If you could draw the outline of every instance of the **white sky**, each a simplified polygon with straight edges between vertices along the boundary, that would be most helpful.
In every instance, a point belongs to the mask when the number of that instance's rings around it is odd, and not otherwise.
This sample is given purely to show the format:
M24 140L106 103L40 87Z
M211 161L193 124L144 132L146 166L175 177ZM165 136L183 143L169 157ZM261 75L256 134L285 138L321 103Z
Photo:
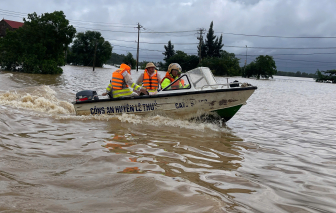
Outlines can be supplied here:
M129 51L136 57L136 47L137 33L136 24L140 23L144 28L140 36L140 42L161 43L165 44L157 44L140 43L140 60L155 61L161 61L163 57L164 46L170 39L175 46L175 50L181 50L190 54L197 54L197 39L196 30L200 28L209 29L210 22L214 21L214 30L217 35L223 34L224 50L234 53L241 59L241 65L244 64L247 44L247 63L251 62L259 55L273 55L279 71L291 71L314 72L318 70L336 69L336 13L335 14L336 1L332 0L202 0L99 0L92 1L84 0L55 0L51 1L33 0L28 1L18 0L0 0L0 17L11 20L20 21L30 13L35 12L39 15L43 13L62 10L79 33L88 30L100 31L105 39L110 41L114 47L113 52L125 54ZM335 37L335 38L287 38L232 35L237 34L292 37ZM178 31L189 31L191 32L168 33L152 33L156 32L175 32ZM273 49L275 48L307 48L305 49ZM270 49L259 49L254 47L265 47ZM308 48L330 48L328 49L306 49ZM115 32L121 31L130 33Z

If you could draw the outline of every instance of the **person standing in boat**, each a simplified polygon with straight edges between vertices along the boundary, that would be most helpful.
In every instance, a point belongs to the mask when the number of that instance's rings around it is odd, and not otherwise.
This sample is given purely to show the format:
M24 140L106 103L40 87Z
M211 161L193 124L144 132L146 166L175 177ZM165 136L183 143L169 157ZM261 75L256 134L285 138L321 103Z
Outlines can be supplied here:
M177 63L173 63L168 66L168 70L166 73L165 77L162 79L161 84L161 88L163 89L168 86L171 82L175 81L178 77L178 74L183 71L182 70L181 66ZM182 87L184 87L183 86L179 80L172 85L170 89L178 89Z
M111 82L106 89L106 93L101 94L104 96L108 94L111 98L115 98L131 96L136 96L141 92L145 94L147 94L147 89L138 85L134 83L131 77L131 71L130 73L131 68L129 65L122 63L124 64L121 64L119 69L118 69L112 73L112 80ZM133 91L130 89L132 87Z
M139 77L136 83L139 85L142 84L142 86L146 88L148 91L149 92L153 93L157 92L157 89L159 89L159 83L162 80L160 76L155 68L156 68L154 64L154 63L149 62L151 63L147 63L144 72Z

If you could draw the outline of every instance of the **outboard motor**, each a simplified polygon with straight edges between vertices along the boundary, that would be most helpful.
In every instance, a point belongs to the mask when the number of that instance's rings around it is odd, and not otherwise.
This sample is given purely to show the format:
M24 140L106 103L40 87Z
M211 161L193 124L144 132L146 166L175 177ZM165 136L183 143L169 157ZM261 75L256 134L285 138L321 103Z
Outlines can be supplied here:
M99 98L96 91L86 90L82 90L84 91L81 91L77 93L76 94L76 102L90 101L93 100L99 100Z
M232 82L231 81L230 85L231 89L233 87L239 87L239 81L236 80Z

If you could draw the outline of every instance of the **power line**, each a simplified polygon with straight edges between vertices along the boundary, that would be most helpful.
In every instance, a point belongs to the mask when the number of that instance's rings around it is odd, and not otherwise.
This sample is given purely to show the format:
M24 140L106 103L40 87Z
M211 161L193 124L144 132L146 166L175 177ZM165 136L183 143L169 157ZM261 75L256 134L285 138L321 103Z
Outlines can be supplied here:
M275 60L291 61L295 62L299 62L312 63L328 63L335 64L336 62L333 62L319 61L303 60L290 59L276 58L272 58ZM244 55L236 55L239 56L246 56Z
M114 41L128 42L132 43L136 43L136 41L119 40L114 39L105 38L105 40ZM175 44L178 45L193 45L198 43L174 43L175 46ZM139 43L150 44L168 44L166 43L159 43L145 42L141 42Z
M129 26L133 26L133 27L137 25L133 24L129 24L117 23L99 22L96 22L80 20L77 20L67 19L72 22L76 22L81 23L79 22L86 23L91 23L101 25L118 25ZM7 14L10 14L18 16L26 16L29 14L27 13L17 12L8 10L0 9L0 12L3 12Z
M308 39L322 39L326 38L327 39L332 38L336 38L336 36L283 36L267 35L260 35L254 34L256 35L237 33L229 33L219 32L222 34L232 35L241 36L256 37L273 38L293 38ZM218 34L220 33L215 33Z
M297 47L248 47L246 48L252 49L285 49L283 50L288 49L336 49L336 47L305 47L301 48ZM245 48L247 47L245 46L225 46L223 47L236 48Z
M221 34L231 35L240 36L254 37L273 38L293 38L298 39L296 38L303 39L329 39L336 38L336 36L287 36L269 35L249 34L240 33L222 32L218 32ZM100 22L96 22L80 20L73 20L69 19L69 21L75 22L90 23L101 25L116 25L133 26L136 24L128 24L116 23ZM1 14L6 13L4 14L9 14L13 16L25 16L28 14L26 13L19 12L8 10L0 9ZM142 32L145 33L160 33L167 34L178 33L193 32L197 32L200 30L186 30L184 31L162 32L157 32L153 31L149 32Z
M123 26L109 25L100 24L96 24L94 25L99 25L103 27L108 27L119 28L117 27L126 28L135 28L132 26ZM74 24L73 21L70 21L70 25L71 23L72 25L77 27L80 28L82 27L80 24L84 24L86 23L79 23L78 25L78 23L75 22Z

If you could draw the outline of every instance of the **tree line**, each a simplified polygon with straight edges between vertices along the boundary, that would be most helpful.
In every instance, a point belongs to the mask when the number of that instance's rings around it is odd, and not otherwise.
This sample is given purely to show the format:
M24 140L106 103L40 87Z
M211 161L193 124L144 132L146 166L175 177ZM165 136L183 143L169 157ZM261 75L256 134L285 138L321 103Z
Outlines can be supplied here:
M17 71L31 73L58 74L63 72L60 66L67 64L86 66L92 66L94 62L96 67L102 67L104 63L113 64L130 63L135 68L136 61L130 52L125 55L122 54L112 53L113 47L110 43L103 38L100 32L90 31L76 33L76 30L69 22L62 11L56 11L52 13L45 13L39 16L35 13L29 14L27 19L24 18L24 26L14 31L8 31L6 36L0 40L0 63L1 69L12 71ZM205 38L200 32L199 41L197 45L198 55L190 55L180 50L174 50L174 45L170 40L163 48L164 61L155 63L163 70L167 70L169 63L179 63L182 67L184 72L200 66L209 67L216 76L237 76L263 78L267 78L271 77L277 73L276 64L272 57L267 55L261 55L249 64L242 67L239 66L240 59L233 53L222 50L223 46L223 35L216 36L213 27L213 22L211 22ZM140 68L144 68L148 61L139 62ZM279 76L284 73L278 72ZM301 77L305 74L301 72ZM326 79L322 77L318 79Z
M197 47L198 51L198 56L193 55L189 55L179 50L175 52L173 44L169 40L167 45L164 46L165 50L163 54L165 56L164 61L166 62L164 65L165 69L170 63L174 62L179 63L183 69L187 71L200 66L209 67L215 75L220 76L241 76L246 77L267 78L272 77L277 73L275 61L274 61L272 56L264 55L266 56L261 55L248 65L244 65L244 67L240 67L239 63L240 59L236 57L234 53L230 53L221 49L224 47L222 34L220 37L216 37L213 27L213 22L211 22L210 26L205 38L203 39L202 35L198 38L199 42Z
M277 71L276 75L280 76L284 76L299 77L312 78L316 78L317 76L315 72L315 74L313 73L308 73L299 71L295 72L289 72L281 71Z
M62 11L56 11L52 13L46 13L39 16L35 13L29 14L27 19L24 18L24 25L16 30L14 31L7 31L6 36L0 40L0 63L1 69L12 71L17 71L30 73L34 73L57 74L62 73L62 69L59 67L64 65L64 54L68 46L72 41L76 33L76 29L71 25L69 25L69 22Z
M319 82L336 83L336 70L329 70L323 71L317 70L316 73L315 81L318 82Z

